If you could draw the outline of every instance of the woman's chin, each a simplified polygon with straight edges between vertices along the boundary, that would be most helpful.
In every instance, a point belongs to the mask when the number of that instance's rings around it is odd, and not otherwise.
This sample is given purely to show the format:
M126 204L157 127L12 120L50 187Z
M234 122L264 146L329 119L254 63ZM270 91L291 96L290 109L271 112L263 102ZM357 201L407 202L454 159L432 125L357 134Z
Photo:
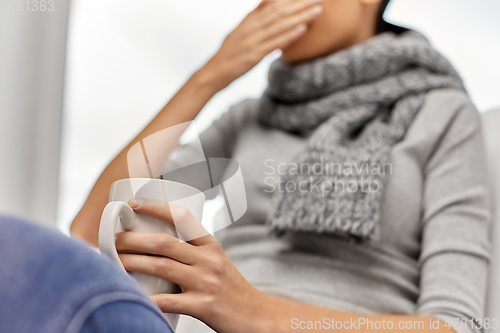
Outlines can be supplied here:
M313 59L317 57L317 55L312 54L306 50L308 49L301 48L303 49L292 47L290 47L286 49L282 49L282 53L281 57L284 62L291 64L295 64L308 61Z
M293 50L285 49L287 50L282 50L282 52L281 59L285 62L293 65L302 63L307 62L325 55L324 52L314 52L308 51L308 49L297 50Z
M331 45L325 45L326 43L317 44L311 43L311 39L299 39L299 40L286 48L282 50L282 60L290 64L296 64L309 61L330 54L332 49L335 50L336 48Z

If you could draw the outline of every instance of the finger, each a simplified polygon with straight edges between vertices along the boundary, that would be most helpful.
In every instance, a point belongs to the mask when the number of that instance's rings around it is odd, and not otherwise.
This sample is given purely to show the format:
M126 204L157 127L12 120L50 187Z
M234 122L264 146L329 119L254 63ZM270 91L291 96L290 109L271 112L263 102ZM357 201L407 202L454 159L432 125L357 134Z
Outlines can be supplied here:
M136 254L120 253L119 256L125 269L130 272L134 272L164 279L179 285L184 286L190 283L195 272L193 267L179 262L169 258L158 256L151 256Z
M309 9L322 3L322 0L290 0L286 1L277 1L264 7L255 19L258 20L260 27L265 27L270 24L276 21Z
M290 45L303 35L307 29L307 25L303 24L290 30L276 37L266 41L259 46L257 52L264 54L268 54L277 49L283 49Z
M276 37L286 32L295 27L299 26L303 24L308 23L315 19L321 14L322 10L322 6L317 5L307 10L302 11L296 14L274 22L266 27L258 31L251 36L251 42L262 42Z
M180 262L191 265L196 261L196 253L195 248L191 244L179 241L179 239L166 233L129 232L116 233L116 239L115 243L118 251L128 251L165 256Z
M197 317L196 305L200 302L194 295L187 293L183 293L181 294L165 294L151 295L150 298L155 302L162 312L167 313L175 313Z
M243 21L244 22L254 18L255 17L259 17L259 14L261 14L263 9L267 6L268 6L272 4L277 1L281 1L279 0L262 0L257 6L256 8L249 13L248 13L246 17Z
M261 8L260 13L263 14L268 14L273 12L280 11L280 10L295 4L299 2L304 3L308 1L306 0L263 0L261 3ZM314 0L309 0L310 3Z
M205 229L202 225L187 208L176 204L168 203L161 205L151 205L141 204L132 199L129 204L137 213L146 215L156 217L174 225L179 232L184 236L187 241L194 245L202 245L210 243L217 242Z
M259 4L255 9L254 11L257 11L270 4L276 1L279 1L277 0L262 0Z
M259 28L268 24L274 19L278 18L280 13L282 12L280 8L276 6L279 1L280 6L283 7L290 3L300 1L302 2L306 0L263 0L254 10L247 15L246 21L252 20L252 22L248 24L255 28Z

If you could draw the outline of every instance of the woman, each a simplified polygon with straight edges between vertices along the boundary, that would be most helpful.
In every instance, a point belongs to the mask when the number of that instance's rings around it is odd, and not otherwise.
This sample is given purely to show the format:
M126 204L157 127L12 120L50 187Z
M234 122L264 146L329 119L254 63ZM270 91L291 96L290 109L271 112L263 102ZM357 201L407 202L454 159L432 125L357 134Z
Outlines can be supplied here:
M218 332L285 332L303 329L319 331L328 329L371 331L441 331L476 332L486 323L482 319L489 256L484 153L478 115L453 67L417 33L387 24L381 19L388 0L264 0L227 38L218 53L198 71L147 127L104 171L72 226L73 233L97 245L98 224L112 181L127 177L126 153L133 144L157 131L193 119L211 97L247 71L275 49L282 49L282 57L271 66L268 88L261 99L241 102L215 122L201 137L205 156L232 158L241 164L249 206L243 218L220 234L222 245L209 235L181 244L168 235L131 232L117 235L117 249L122 252L137 251L161 256L148 256L124 253L120 256L127 270L162 277L181 285L183 294L152 296L162 311L182 313L198 318ZM142 205L134 201L129 203L138 213L152 215L171 221L167 207ZM171 163L186 163L191 156L189 146L179 148ZM185 222L192 225L192 216L184 214ZM319 165L320 171L303 167Z

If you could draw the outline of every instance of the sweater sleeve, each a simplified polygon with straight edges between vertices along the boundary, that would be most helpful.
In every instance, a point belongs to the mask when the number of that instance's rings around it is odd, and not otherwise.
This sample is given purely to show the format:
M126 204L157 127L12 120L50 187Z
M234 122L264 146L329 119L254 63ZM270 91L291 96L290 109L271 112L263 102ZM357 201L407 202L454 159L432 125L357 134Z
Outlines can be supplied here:
M239 134L246 121L248 121L255 106L256 100L249 99L241 102L233 106L212 123L208 128L199 135L199 140L192 141L183 145L179 145L173 152L169 161L169 170L178 168L190 164L195 163L199 161L199 151L198 147L201 143L204 158L231 158Z
M480 332L481 325L474 324L471 320L483 320L490 252L488 237L489 221L486 160L479 114L471 102L464 96L454 95L453 109L449 115L447 125L441 134L425 166L425 177L423 197L422 238L422 248L419 262L421 271L420 290L417 312L421 315L435 316L451 324L457 332ZM439 112L449 112L450 105L444 105Z
M181 182L193 186L205 192L208 199L212 199L217 196L218 192L214 186L218 184L227 170L234 170L236 163L232 162L233 151L244 124L248 122L255 109L255 100L249 99L233 106L195 139L188 143L177 146L171 154L162 174L161 178ZM209 160L211 159L223 159L221 160Z

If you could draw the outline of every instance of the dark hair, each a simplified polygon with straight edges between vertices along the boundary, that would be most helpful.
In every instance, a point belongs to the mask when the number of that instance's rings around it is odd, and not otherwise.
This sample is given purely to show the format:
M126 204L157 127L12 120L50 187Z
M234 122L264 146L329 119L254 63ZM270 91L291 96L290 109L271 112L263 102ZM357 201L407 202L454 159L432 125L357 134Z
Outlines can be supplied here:
M388 30L388 23L385 21L383 16L390 1L391 0L382 0L378 18L377 27L377 33L381 33L387 30Z

